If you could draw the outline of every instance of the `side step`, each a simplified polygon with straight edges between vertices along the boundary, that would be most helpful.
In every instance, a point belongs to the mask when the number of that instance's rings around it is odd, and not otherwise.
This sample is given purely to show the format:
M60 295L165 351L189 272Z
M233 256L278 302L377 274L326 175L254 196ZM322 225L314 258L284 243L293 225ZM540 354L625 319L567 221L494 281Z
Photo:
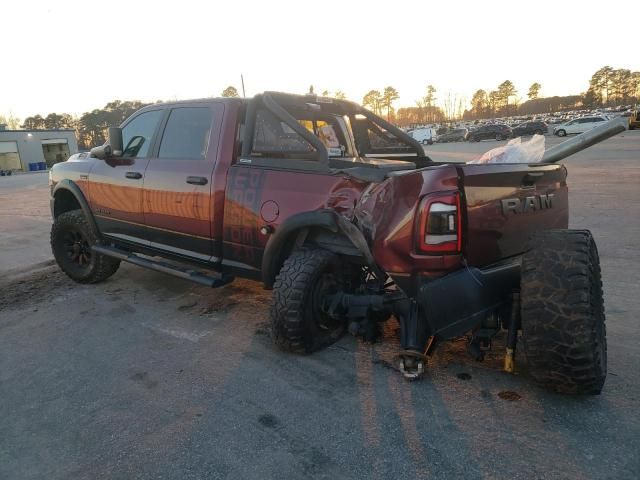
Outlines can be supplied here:
M188 268L184 268L160 261L148 259L115 247L100 245L95 245L91 248L94 252L125 261L136 265L182 278L213 288L221 287L232 282L234 277L225 275L219 276L207 275Z

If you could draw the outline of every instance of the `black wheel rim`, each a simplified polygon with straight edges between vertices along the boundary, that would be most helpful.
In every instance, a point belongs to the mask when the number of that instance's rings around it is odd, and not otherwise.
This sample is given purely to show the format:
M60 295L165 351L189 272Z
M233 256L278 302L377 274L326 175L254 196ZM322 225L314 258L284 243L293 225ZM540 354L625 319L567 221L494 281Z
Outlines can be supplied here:
M342 322L338 319L332 318L324 312L324 304L326 295L335 294L340 290L340 286L334 273L329 268L318 276L312 288L310 307L314 322L317 328L321 330L329 331L341 326Z
M69 262L82 268L87 267L91 262L91 258L92 254L90 245L86 237L79 230L68 230L63 237L63 247L66 258Z

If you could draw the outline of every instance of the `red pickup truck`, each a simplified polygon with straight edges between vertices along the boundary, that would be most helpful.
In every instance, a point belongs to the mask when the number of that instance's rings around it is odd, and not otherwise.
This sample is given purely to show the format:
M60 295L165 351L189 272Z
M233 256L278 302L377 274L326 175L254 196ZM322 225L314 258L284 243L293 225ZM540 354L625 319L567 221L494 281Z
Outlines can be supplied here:
M274 343L290 352L309 353L333 342L347 330L374 341L381 323L395 315L400 324L399 368L410 379L422 374L425 360L438 342L470 333L469 351L479 360L496 333L507 330L506 370L511 370L519 330L533 377L548 388L565 393L600 393L606 376L606 344L601 280L596 245L588 230L568 231L567 168L554 163L477 165L433 162L412 137L355 103L327 98L267 92L250 99L212 99L155 104L136 112L118 128L109 128L109 141L88 154L78 154L51 169L52 249L60 268L78 282L94 284L114 274L122 260L218 288L239 276L258 280L274 292L270 313Z

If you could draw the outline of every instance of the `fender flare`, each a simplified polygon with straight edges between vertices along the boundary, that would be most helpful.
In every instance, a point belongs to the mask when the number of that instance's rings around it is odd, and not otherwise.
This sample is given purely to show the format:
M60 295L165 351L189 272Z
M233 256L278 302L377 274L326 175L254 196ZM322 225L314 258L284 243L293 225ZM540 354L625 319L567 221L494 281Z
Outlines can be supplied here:
M270 289L281 266L283 251L289 240L299 232L313 228L321 228L336 233L342 233L364 257L368 265L377 273L382 273L375 261L364 236L358 228L346 219L332 210L320 210L318 211L298 213L288 218L267 241L262 260L262 277L265 288Z
M97 237L101 239L102 237L88 202L79 186L71 180L67 179L63 179L56 184L52 191L50 205L52 217L55 221L56 216L55 213L55 203L56 193L62 190L68 191L73 195L80 206L89 224Z

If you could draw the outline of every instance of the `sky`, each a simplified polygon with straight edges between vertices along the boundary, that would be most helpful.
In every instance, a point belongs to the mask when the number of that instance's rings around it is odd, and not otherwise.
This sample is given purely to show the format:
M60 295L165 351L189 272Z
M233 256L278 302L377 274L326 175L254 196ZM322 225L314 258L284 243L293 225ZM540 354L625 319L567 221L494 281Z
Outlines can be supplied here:
M640 2L633 0L610 2L562 0L509 1L489 0L418 1L400 0L245 1L138 1L5 0L0 8L3 23L0 51L0 114L21 117L52 112L79 115L115 99L151 101L218 96L227 85L235 85L241 92L240 74L244 75L247 97L269 89L304 94L312 84L316 92L341 90L358 102L367 91L391 85L401 93L395 107L411 106L425 94L427 84L435 85L439 102L450 92L469 100L477 88L494 89L507 78L513 82L523 100L532 82L542 83L542 96L577 94L586 91L591 74L604 65L640 71L637 30L640 19Z

